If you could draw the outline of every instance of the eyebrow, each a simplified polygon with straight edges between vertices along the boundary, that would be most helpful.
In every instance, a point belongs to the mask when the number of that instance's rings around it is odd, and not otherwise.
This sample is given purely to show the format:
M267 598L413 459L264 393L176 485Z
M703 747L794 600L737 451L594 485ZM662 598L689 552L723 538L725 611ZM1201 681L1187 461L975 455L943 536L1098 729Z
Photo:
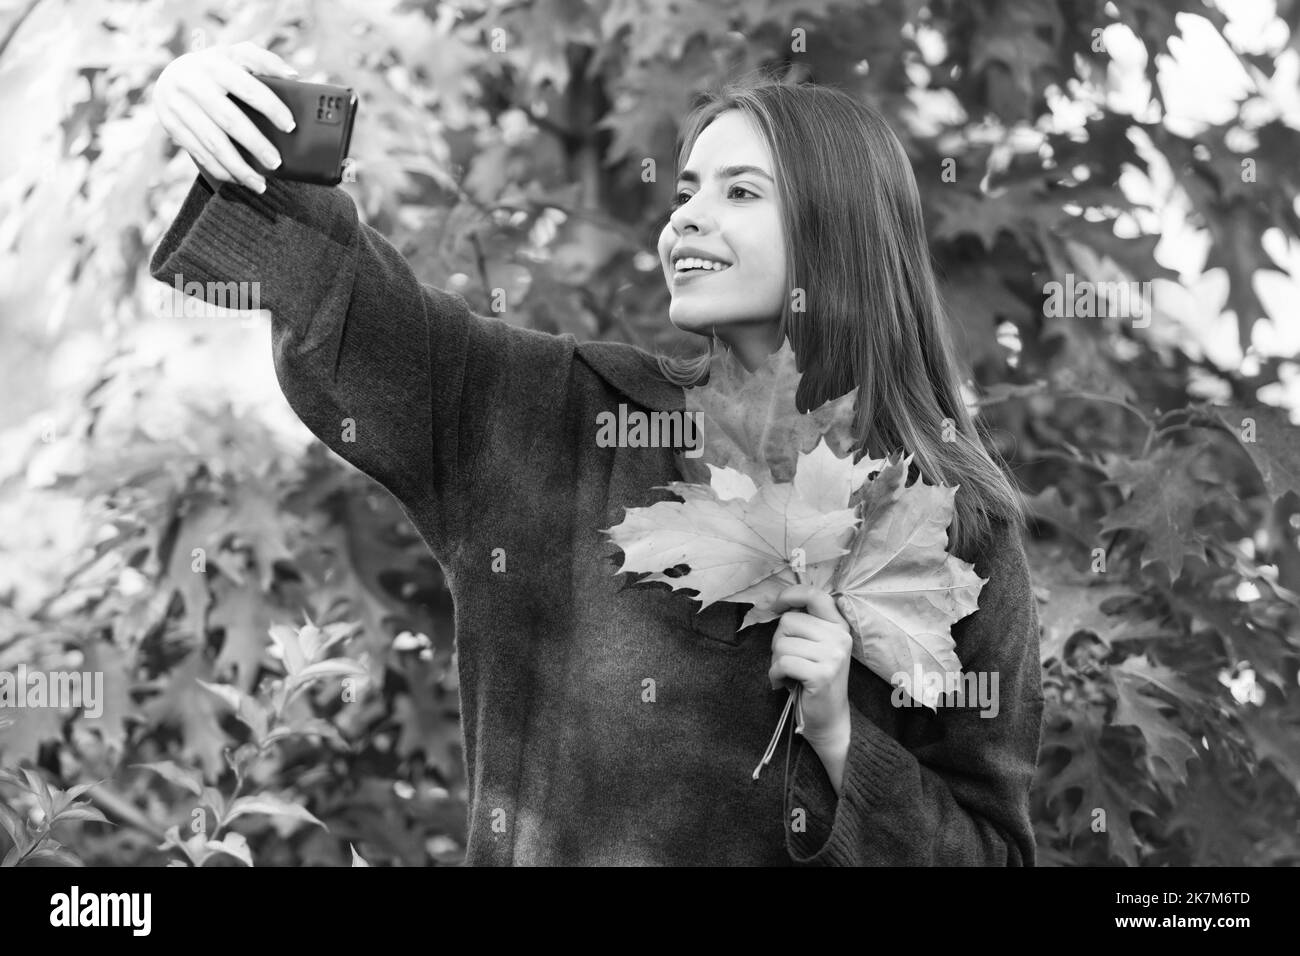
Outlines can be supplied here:
M761 168L757 166L741 164L737 165L719 167L715 171L715 178L724 179L746 174L753 174L761 176L774 183L771 175ZM682 170L678 177L678 183L686 183L699 184L699 175L692 170Z

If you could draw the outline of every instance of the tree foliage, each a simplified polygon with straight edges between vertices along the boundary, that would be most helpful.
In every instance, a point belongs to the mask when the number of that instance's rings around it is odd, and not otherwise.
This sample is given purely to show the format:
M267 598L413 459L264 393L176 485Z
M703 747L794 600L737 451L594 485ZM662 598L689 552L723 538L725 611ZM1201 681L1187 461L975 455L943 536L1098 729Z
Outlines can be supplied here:
M422 280L463 293L475 310L532 328L677 350L653 243L671 198L674 136L697 91L760 66L837 85L879 108L902 138L917 172L936 262L983 426L1032 499L1031 565L1040 606L1047 715L1033 806L1042 864L1281 865L1300 861L1300 550L1300 439L1278 397L1297 365L1258 349L1233 364L1213 361L1188 332L1186 306L1197 271L1157 257L1163 216L1178 208L1206 243L1204 270L1223 269L1242 350L1268 325L1258 280L1285 267L1267 249L1270 235L1294 242L1300 132L1273 103L1300 50L1300 1L1278 3L1290 40L1280 55L1233 49L1251 90L1224 123L1171 124L1158 68L1194 14L1224 33L1220 8L1192 0L882 0L870 4L799 0L579 0L217 3L212 0L30 0L0 5L0 106L11 145L0 157L0 358L5 414L0 479L0 665L103 671L103 715L14 709L0 732L0 762L29 771L0 780L5 810L0 856L12 862L419 865L461 858L465 817L451 605L439 570L391 498L288 423L272 382L265 317L188 315L147 276L147 259L195 173L168 143L149 108L149 89L166 63L192 46L250 40L275 48L311 77L351 83L362 98L347 188L368 221L396 242ZM1047 286L1065 280L1153 282L1158 295L1145 323L1055 308ZM1133 110L1117 94L1112 43L1128 29L1146 54L1147 103ZM1120 182L1135 175L1168 185L1140 199ZM320 671L288 693L309 659Z

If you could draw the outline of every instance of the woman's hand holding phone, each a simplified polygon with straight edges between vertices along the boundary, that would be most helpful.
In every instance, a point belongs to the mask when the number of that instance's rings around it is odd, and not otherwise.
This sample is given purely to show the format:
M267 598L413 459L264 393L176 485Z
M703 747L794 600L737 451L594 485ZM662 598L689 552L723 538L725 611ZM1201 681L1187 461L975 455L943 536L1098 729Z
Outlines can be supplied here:
M170 63L161 73L153 91L154 109L169 137L191 156L209 181L238 182L259 193L266 191L265 179L242 158L234 145L236 141L270 170L280 165L281 158L276 149L229 96L234 95L267 117L274 126L287 132L295 127L292 111L252 72L291 79L299 73L276 54L245 41L231 46L220 46L184 54Z

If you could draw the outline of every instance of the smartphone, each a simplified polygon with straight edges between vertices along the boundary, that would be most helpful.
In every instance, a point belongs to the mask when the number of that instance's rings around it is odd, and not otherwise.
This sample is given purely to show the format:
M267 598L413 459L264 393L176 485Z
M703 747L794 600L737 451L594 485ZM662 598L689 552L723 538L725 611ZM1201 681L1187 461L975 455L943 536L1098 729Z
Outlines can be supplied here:
M270 119L232 94L228 94L234 103L243 110L279 153L282 165L273 170L267 169L238 142L233 143L245 160L262 175L324 185L337 185L342 179L358 104L357 94L352 88L330 84L312 83L259 74L251 74L265 85L291 110L296 126L291 132L285 132L274 125Z

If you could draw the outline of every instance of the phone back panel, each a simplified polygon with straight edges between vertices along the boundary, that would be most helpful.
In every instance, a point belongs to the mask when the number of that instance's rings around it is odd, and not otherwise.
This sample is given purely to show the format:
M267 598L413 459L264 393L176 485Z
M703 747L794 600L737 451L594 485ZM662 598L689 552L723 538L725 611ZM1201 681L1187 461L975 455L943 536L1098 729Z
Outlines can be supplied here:
M267 117L232 95L231 100L244 111L280 154L282 162L275 170L268 170L237 141L236 147L247 162L262 175L326 185L336 185L342 180L344 161L347 156L358 99L354 89L331 84L310 83L253 73L255 78L265 84L292 112L296 125L292 132L283 132Z

